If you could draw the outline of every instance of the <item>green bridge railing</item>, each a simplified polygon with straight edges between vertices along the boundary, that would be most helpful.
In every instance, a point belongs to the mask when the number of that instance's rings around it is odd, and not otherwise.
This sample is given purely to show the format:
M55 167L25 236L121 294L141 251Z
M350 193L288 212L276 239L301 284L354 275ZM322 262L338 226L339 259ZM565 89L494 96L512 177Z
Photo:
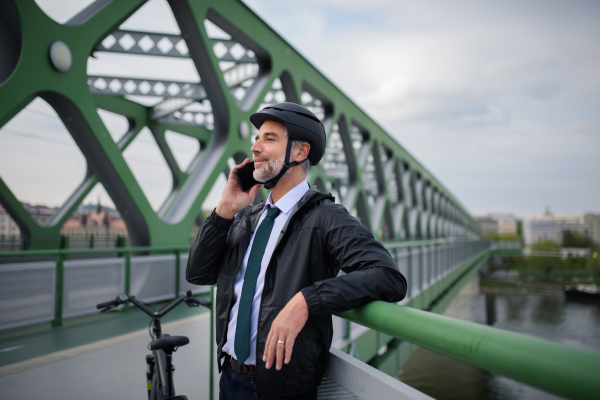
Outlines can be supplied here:
M360 308L342 313L341 317L433 351L473 365L488 371L509 377L549 392L573 399L598 399L600 392L600 354L587 351L532 337L487 326L455 319L433 313L388 303L377 301Z
M179 280L181 265L180 255L189 253L189 246L181 246L155 245L140 247L121 247L89 249L57 249L29 250L0 252L0 260L12 259L16 262L38 261L44 258L50 258L56 263L55 274L54 317L52 323L55 327L62 325L63 315L63 296L65 288L65 273L64 262L78 256L95 257L105 255L110 257L116 255L124 260L124 286L125 294L131 295L131 255L158 255L173 254L175 258L175 285L173 297L177 297L180 291ZM466 239L434 239L426 240L383 243L399 263L402 257L407 258L403 268L408 280L413 281L409 286L407 296L411 297L430 285L430 281L450 271L454 266L462 263L467 257L464 246L471 244L480 244L485 242Z
M12 258L19 259L22 263L23 259L34 259L49 256L53 258L56 264L55 273L54 318L52 322L53 327L62 325L63 313L64 273L64 261L75 255L91 255L116 254L120 257L123 257L125 262L125 294L130 295L131 269L131 258L132 254L171 254L175 255L175 276L178 277L180 272L180 255L189 252L189 246L148 246L142 247L88 249L57 249L20 251L0 252L0 259ZM177 297L179 293L179 280L175 278L175 288L174 297Z
M596 399L600 390L600 354L566 346L548 341L487 326L463 321L409 307L381 302L373 302L363 307L343 313L339 316L393 337L499 374L565 397L575 399ZM97 255L116 253L125 259L125 289L129 290L132 254L175 254L177 277L181 268L179 255L189 251L188 246L151 246L142 247L101 249L20 251L0 253L0 258L27 258L53 256L56 266L55 325L62 323L63 262L71 256L84 254ZM451 242L436 240L385 244L392 253L404 249L418 251L427 246L442 246ZM492 252L486 251L483 257L489 256ZM477 254L477 266L481 256ZM178 286L174 296L179 292ZM446 255L452 258L451 252ZM420 260L420 267L424 268Z

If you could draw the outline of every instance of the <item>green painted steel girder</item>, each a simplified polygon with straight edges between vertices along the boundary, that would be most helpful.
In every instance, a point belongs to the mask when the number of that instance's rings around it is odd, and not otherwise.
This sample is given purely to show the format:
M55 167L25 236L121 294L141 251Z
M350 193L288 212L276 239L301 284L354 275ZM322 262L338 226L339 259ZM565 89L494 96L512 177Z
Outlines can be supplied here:
M119 26L144 4L143 0L98 0L63 25L45 14L33 0L8 0L1 4L0 33L5 38L0 45L0 128L37 97L41 97L53 107L86 159L88 171L84 180L53 218L44 226L39 226L28 214L4 182L0 178L0 202L34 244L28 248L41 248L37 241L58 238L61 226L99 181L105 187L128 226L132 246L188 244L191 228L201 213L201 207L219 176L228 170L231 158L237 163L251 155L252 136L248 117L266 103L275 102L273 94L281 93L284 100L301 103L319 112L328 133L328 146L324 160L312 169L309 181L323 190L330 191L380 239L392 241L449 237L480 237L480 231L476 222L444 186L420 163L243 3L236 0L168 1L182 35L164 35L166 49L158 47L161 34L148 33L156 46L146 51L137 32L119 31ZM152 119L155 110L124 97L121 81L140 92L140 77L123 77L113 94L100 94L108 90L90 90L87 65L90 55L100 51L191 58L200 77L202 88L210 105L209 122L198 123L184 105L169 110L164 118ZM123 152L145 126L149 128L171 172L173 183L171 192L159 210L153 209L123 156ZM202 149L188 170L180 170L165 137L167 129L199 140ZM98 108L126 116L130 125L128 133L116 144L97 112ZM53 65L48 54L55 42L65 43L72 57L71 67L62 72ZM216 39L210 36L205 25L206 20L230 35L230 39ZM162 90L162 97L184 98L183 94L168 94ZM147 91L157 89L146 82ZM123 44L127 35L132 44ZM263 188L260 197L268 194Z

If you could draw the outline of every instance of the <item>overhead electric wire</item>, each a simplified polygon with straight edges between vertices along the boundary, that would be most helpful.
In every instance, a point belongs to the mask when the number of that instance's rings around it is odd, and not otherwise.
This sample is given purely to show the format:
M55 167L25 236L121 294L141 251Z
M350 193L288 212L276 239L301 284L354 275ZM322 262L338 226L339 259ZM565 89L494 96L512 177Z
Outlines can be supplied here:
M54 119L60 121L62 121L58 116L41 111L32 109L26 107L24 110L37 115L43 116ZM185 151L189 149L186 149L178 148L171 146L170 146L172 151L175 150L182 152L186 154L197 154L197 152L191 152ZM156 143L149 142L142 139L138 139L138 141L145 144L154 146ZM22 133L26 136L28 134Z
M58 116L40 111L28 108L24 108L24 110L34 114L48 117L53 119L60 120L60 119Z
M22 132L7 128L0 128L0 131L4 131L12 134L29 138L43 141L47 142L61 145L73 148L76 147L71 143L54 139L42 137L38 135ZM151 160L137 157L128 156L126 158L133 160L152 164L160 166L164 165Z
M44 141L70 147L76 147L72 145L74 144L68 142L42 137L38 135L22 132L7 128L0 128L0 131L4 131L15 135L22 136L30 138Z

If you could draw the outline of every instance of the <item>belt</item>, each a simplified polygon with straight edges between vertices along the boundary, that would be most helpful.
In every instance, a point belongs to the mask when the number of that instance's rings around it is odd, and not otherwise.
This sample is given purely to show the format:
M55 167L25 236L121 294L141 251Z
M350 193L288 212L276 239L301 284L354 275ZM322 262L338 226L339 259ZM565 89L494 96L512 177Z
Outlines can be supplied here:
M253 377L254 376L254 372L255 366L253 365L239 364L239 362L229 355L227 354L225 357L225 364L230 363L232 367L233 370L237 373Z

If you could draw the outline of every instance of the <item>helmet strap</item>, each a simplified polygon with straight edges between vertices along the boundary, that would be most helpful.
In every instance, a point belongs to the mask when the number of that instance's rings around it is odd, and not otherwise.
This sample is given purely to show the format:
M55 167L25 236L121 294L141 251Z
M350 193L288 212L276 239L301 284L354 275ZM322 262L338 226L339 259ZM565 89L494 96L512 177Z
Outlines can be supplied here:
M288 141L286 149L286 152L284 160L286 160L281 170L278 175L264 183L264 188L269 190L275 187L277 183L283 176L287 171L291 167L301 164L307 160L307 158L301 161L294 161L292 162L286 161L290 159L291 151L293 140L288 137Z

